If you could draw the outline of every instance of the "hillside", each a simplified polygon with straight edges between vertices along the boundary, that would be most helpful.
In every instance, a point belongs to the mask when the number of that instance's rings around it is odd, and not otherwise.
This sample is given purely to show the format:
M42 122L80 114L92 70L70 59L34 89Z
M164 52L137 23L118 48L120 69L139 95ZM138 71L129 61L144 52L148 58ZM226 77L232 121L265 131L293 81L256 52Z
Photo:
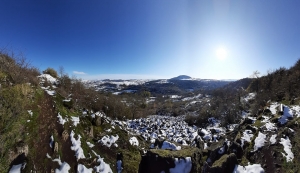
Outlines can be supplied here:
M109 92L97 91L94 86L89 87L92 83L83 82L78 79L71 78L64 73L58 74L53 68L48 68L41 73L37 68L33 67L23 59L12 57L4 53L0 53L0 123L0 172L75 172L86 173L95 172L99 173L120 172L158 173L221 172L300 172L299 164L300 156L296 154L300 150L299 123L300 118L299 91L298 83L300 71L299 61L290 69L279 69L268 75L255 79L244 79L226 84L221 81L200 81L210 88L210 95L203 90L184 92L159 94L151 91L158 90L165 84L168 88L171 83L162 80L156 81L141 81L136 85L127 86L144 86L139 92L118 94ZM190 82L195 80L172 80L174 86L179 88L190 87L195 83L179 83L183 81ZM160 85L153 85L160 81ZM148 83L152 85L147 87Z
M194 91L201 90L209 91L218 88L222 87L225 85L230 83L230 81L224 80L202 79L196 79L185 75L180 76L169 79L151 80L88 80L83 82L88 86L92 87L99 91L109 92L121 94L124 93L131 93L140 92L146 90L150 92L154 95L165 94L163 95L172 94L183 94Z

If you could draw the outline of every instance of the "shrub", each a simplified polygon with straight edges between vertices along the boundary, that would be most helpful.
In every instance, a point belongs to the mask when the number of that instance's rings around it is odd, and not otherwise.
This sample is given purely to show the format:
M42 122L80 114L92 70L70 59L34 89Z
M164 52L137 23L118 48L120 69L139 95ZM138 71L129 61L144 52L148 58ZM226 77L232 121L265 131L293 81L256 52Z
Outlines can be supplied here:
M48 74L55 78L58 78L58 73L56 72L57 71L52 68L48 67L47 69L43 71L43 74Z

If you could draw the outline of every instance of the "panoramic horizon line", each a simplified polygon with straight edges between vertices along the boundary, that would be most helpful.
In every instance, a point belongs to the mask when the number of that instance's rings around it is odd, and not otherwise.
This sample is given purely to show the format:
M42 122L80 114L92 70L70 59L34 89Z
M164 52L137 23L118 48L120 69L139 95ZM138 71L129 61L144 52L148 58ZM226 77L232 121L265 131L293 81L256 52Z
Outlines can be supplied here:
M175 78L179 76L187 76L191 77L191 79L216 80L222 80L235 81L240 79L228 79L230 78L224 79L210 78L206 78L192 77L188 75L178 75L174 77L166 76L151 75L139 74L101 74L91 75L83 72L81 73L72 73L83 80L159 80L170 79Z

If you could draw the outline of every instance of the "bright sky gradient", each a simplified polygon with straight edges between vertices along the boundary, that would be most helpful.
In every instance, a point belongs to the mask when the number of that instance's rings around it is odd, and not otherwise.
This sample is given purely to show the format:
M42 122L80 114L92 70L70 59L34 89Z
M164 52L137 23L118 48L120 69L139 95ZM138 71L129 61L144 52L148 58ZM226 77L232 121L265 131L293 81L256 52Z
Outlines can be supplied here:
M7 48L16 52L23 52L28 60L34 65L43 70L50 66L56 69L62 65L70 76L75 75L83 79L124 78L169 78L181 75L188 75L195 78L216 79L237 79L248 77L256 70L266 75L267 70L292 66L300 57L300 1L254 0L161 0L91 0L87 1L79 0L1 0L0 5L0 48ZM218 54L220 49L227 54L224 58Z

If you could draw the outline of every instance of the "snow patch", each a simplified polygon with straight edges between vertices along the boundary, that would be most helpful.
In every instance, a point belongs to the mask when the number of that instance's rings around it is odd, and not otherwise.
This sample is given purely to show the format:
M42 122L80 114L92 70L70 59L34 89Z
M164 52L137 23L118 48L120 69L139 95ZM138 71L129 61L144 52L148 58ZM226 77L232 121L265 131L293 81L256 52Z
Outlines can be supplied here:
M181 146L177 146L173 143L166 141L164 141L162 146L161 149L165 149L176 150L181 150Z
M111 147L112 144L116 143L117 139L118 141L119 136L117 135L115 136L111 135L110 138L107 134L106 136L104 136L97 142L99 142L103 145L108 146L106 147ZM114 146L118 147L115 145L114 145Z
M80 121L79 117L76 117L72 116L71 119L73 121L73 125L76 126L78 126L76 125L80 123Z
M54 138L52 134L50 138L50 143L49 144L51 148L53 148Z
M55 169L55 173L68 173L70 169L71 168L69 164L65 162L64 161L61 165L60 163L60 168L59 169Z
M275 115L277 111L277 107L280 105L276 102L275 102L271 104L269 110L270 108L271 113L274 115Z
M276 140L277 134L275 134L271 136L270 140L271 144L275 144L276 142Z
M86 142L89 147L91 148L95 146L95 145L89 142Z
M40 78L45 79L49 82L53 84L57 82L57 79L48 74L43 74L39 76L36 77Z
M284 105L284 110L283 114L278 120L281 124L285 124L288 120L288 119L293 117L293 112L289 107L285 106Z
M78 137L77 141L74 137L75 134L72 129L70 136L72 144L71 149L71 150L75 151L75 155L77 159L78 160L82 158L85 158L83 150L81 147L81 140L80 142L81 137L79 134Z
M175 166L176 167L172 168L169 169L170 173L189 173L191 171L192 167L191 157L187 157L184 159L180 158L182 159L175 158Z
M123 168L122 167L122 162L123 161L119 160L117 162L117 172L120 173L121 173Z
M275 124L275 123L268 122L263 126L266 127L266 131L273 131L277 130L277 128Z
M250 93L243 99L247 102L250 100L254 99L254 98L256 95L256 93Z
M52 159L52 158L47 152L46 156L47 158Z
M259 133L255 140L253 141L255 142L254 147L254 151L256 151L260 148L265 145L266 140L264 139L266 139L266 135L260 132Z
M233 173L263 173L265 172L263 168L262 168L260 164L254 164L252 165L248 164L248 166L242 167L244 166L236 165L234 170Z
M218 152L221 156L225 151L225 146L221 146L223 147L219 148Z
M131 137L129 140L130 144L134 146L139 146L139 143L136 137Z
M281 142L278 142L284 146L284 150L286 152L281 154L285 157L286 157L286 161L288 162L293 160L294 156L294 155L291 150L292 148L291 142L287 136L286 139L282 138L281 137Z
M60 168L59 169L55 169L55 173L68 173L70 169L71 168L69 164L65 162L62 163L60 159L61 158L57 158L51 161L56 162L60 165Z
M10 173L21 173L22 164L17 164L19 165L13 165L9 172Z
M94 167L94 171L96 171L98 173L113 173L113 172L110 167L109 164L108 164L104 162L104 158L101 158L100 155L98 155L95 151L91 151L96 155L97 158L98 156L97 162L100 163L99 165Z
M64 119L63 118L60 114L59 112L57 117L59 118L59 122L58 120L59 124L65 125L64 124L66 121L67 123L67 119L68 118Z
M28 112L32 118L33 113L32 110L28 110Z
M87 168L83 165L82 164L78 164L77 169L77 173L92 173L92 168Z
M55 95L55 91L53 90L44 90L46 91L48 95L52 96Z
M242 148L244 144L244 141L250 142L252 137L253 137L252 131L250 130L246 130L243 132L243 136L241 138L241 144Z

